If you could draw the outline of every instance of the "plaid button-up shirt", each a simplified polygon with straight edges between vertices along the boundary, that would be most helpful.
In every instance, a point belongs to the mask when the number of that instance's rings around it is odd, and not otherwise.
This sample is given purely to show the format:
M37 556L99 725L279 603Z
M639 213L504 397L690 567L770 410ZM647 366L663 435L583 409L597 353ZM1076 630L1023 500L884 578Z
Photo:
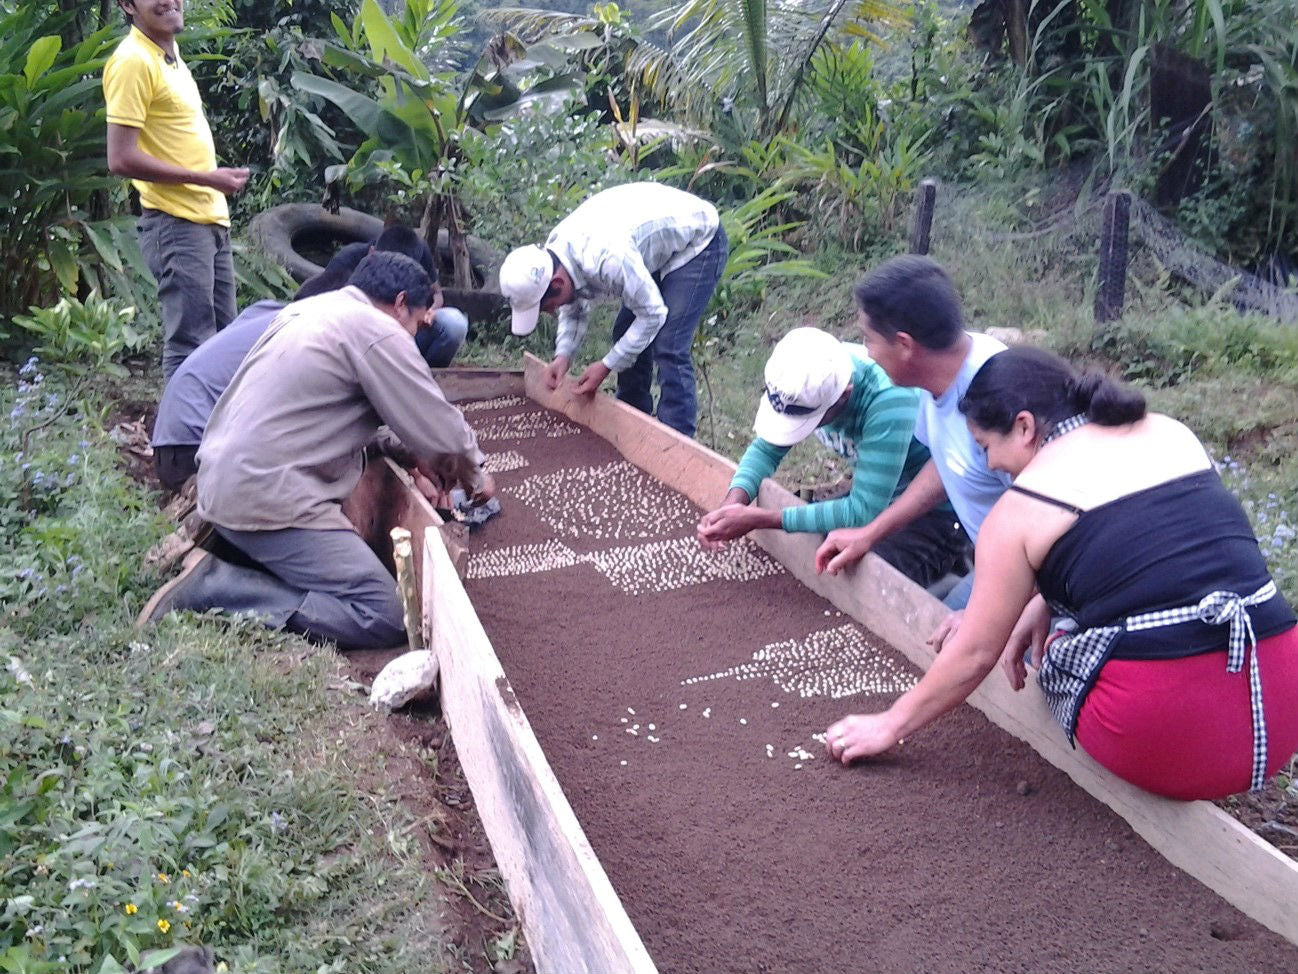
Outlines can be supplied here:
M559 310L555 354L573 358L587 331L591 303L617 299L636 316L630 327L602 360L611 371L626 370L653 341L669 314L654 276L664 276L686 264L710 244L719 226L719 215L713 204L678 189L655 183L638 183L615 187L590 197L554 228L546 243L572 278L576 298Z

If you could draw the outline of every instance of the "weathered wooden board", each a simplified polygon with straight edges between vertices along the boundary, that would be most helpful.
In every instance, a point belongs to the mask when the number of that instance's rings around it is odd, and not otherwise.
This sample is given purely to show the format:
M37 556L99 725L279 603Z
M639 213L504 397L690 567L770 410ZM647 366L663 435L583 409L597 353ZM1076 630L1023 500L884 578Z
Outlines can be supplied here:
M968 701L994 723L1032 746L1040 755L1121 816L1161 855L1257 921L1298 945L1298 865L1210 802L1175 802L1144 792L1108 773L1081 750L1070 747L1034 684L1016 695L997 668ZM925 640L947 613L942 604L873 554L858 566L837 576L817 575L813 564L820 536L762 530L752 537L808 587L896 647L921 669L927 670L936 655ZM731 461L608 396L577 397L566 386L553 393L545 386L542 362L528 355L524 370L528 397L583 424L614 444L629 461L707 510L717 503L728 489L735 467ZM757 502L769 508L802 504L801 500L769 479L762 484Z
M435 528L428 528L423 549L423 615L440 667L442 704L466 778L537 967L542 974L652 974L656 970L558 784L505 675Z

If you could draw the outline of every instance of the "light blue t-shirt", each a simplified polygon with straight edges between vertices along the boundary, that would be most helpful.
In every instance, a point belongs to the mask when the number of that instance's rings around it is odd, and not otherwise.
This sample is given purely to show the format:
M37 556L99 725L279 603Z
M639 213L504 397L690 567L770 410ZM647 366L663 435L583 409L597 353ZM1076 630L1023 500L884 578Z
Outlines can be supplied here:
M915 428L915 437L929 449L945 491L966 533L975 544L982 523L989 511L1009 485L1012 479L1008 474L990 470L987 466L985 453L975 441L958 406L959 401L986 360L1007 347L999 341L984 334L970 333L971 348L952 385L940 396L935 398L927 391L920 391L920 406Z

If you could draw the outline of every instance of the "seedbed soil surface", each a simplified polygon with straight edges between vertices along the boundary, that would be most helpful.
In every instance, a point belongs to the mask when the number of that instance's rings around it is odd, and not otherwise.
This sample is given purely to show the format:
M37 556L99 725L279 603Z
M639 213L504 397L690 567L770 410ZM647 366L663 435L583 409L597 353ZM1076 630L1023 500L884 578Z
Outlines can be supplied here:
M733 543L721 555L704 556L692 538L698 509L630 465L603 439L516 396L464 405L496 476L503 512L473 533L467 589L557 777L655 962L665 972L1228 971L1298 970L1298 949L1241 914L1155 853L1119 818L1020 743L966 706L906 741L890 758L847 769L827 758L818 734L847 712L883 709L920 676L905 658L808 590L752 544Z

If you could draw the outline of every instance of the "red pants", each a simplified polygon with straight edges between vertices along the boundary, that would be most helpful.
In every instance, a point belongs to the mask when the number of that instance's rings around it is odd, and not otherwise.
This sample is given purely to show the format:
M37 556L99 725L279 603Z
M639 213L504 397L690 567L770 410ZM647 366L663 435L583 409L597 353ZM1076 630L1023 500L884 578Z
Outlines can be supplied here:
M1180 659L1147 661L1109 660L1080 709L1075 739L1095 760L1121 778L1151 792L1175 799L1213 799L1248 790L1252 768L1252 736L1247 663L1240 673L1227 673L1225 650ZM1282 769L1298 748L1298 627L1259 642L1256 648L1261 679L1268 746L1267 777Z

